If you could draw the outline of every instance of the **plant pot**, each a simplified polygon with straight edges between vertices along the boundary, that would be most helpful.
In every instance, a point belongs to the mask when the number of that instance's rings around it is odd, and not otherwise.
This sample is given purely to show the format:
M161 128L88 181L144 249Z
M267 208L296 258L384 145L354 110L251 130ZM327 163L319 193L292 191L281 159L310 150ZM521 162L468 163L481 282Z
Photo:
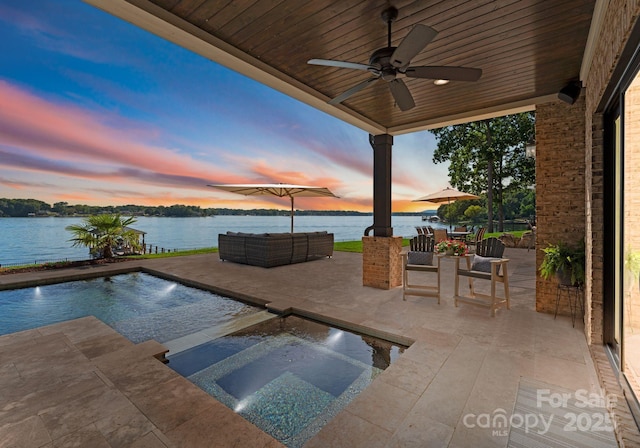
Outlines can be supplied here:
M454 254L454 250L452 249L450 249L445 252L445 255L449 256L453 256Z
M572 274L571 268L567 270L561 270L556 272L556 277L558 281L559 284L563 286L573 286L573 284L571 280Z

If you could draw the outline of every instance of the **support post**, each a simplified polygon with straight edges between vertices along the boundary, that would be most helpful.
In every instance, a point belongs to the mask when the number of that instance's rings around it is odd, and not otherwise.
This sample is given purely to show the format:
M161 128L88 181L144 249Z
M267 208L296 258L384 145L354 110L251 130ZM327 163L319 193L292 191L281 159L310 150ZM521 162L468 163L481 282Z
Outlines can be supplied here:
M401 263L402 237L393 237L393 229L391 225L391 169L393 137L387 134L368 136L374 153L373 182L373 225L367 228L363 240L363 285L383 289L390 289L402 285L402 270ZM367 236L372 229L375 236Z
M374 232L374 236L388 237L393 236L393 229L391 226L391 173L392 153L393 137L388 134L375 135L377 136L370 135L369 140L374 152L373 183L373 225L365 230L365 236L372 228Z

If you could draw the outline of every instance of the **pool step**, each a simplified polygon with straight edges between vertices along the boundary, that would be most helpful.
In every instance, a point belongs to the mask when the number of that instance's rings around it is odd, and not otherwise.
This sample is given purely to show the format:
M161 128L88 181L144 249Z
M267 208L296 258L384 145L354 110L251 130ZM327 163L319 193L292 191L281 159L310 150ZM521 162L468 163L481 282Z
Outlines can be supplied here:
M163 344L169 351L168 355L170 356L191 348L250 326L260 323L278 316L278 315L265 310L252 314L237 318L224 324L209 328L163 343Z

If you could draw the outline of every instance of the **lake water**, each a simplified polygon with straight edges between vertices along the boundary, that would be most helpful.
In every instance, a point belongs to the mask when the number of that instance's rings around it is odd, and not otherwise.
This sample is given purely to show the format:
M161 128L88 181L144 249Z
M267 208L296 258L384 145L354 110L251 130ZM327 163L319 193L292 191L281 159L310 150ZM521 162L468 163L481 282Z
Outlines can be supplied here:
M217 234L229 231L250 232L290 232L290 218L286 216L216 216L197 218L137 217L137 222L131 227L146 232L145 243L167 249L191 249L217 246ZM81 247L73 247L69 241L73 235L64 228L72 224L83 224L82 217L50 217L48 218L0 218L0 265L53 261L66 259L77 260L88 258L88 249ZM334 234L335 241L347 241L360 240L366 228L373 223L373 216L296 216L294 224L294 231L298 232L321 231L325 230ZM416 234L415 226L427 224L418 216L392 216L394 235L408 237Z

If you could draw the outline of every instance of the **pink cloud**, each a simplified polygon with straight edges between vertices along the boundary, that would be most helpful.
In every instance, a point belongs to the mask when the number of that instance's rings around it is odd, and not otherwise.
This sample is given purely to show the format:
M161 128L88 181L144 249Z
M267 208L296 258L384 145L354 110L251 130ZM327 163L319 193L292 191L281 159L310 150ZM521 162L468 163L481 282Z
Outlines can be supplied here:
M228 178L232 177L212 166L192 159L188 156L160 147L138 142L138 131L123 130L105 125L106 117L86 111L74 106L55 104L39 98L4 81L0 81L0 144L11 147L18 147L30 153L69 162L83 161L111 165L127 166L176 176L185 175L191 177L209 178L213 175Z
M300 171L292 171L280 170L272 167L263 162L259 161L251 164L250 169L256 176L255 182L263 182L268 183L273 182L288 183L302 185L309 185L329 188L331 190L338 190L342 187L343 183L340 179L326 176L311 176L304 172Z
M201 204L208 207L253 208L288 208L288 201L276 198L264 198L239 201L221 196L205 185L212 183L280 182L325 186L341 197L342 192L352 187L339 178L325 175L319 170L309 172L307 167L314 163L304 156L300 163L306 170L290 170L278 163L270 164L245 158L241 154L223 153L216 164L194 159L189 155L144 142L149 139L158 140L163 130L140 127L122 117L84 109L78 106L47 100L0 79L0 167L13 171L60 175L73 179L108 182L117 187L113 189L92 190L88 182L82 191L69 192L60 187L61 193L51 193L51 187L35 187L25 183L0 180L0 185L15 190L23 188L40 191L40 196L46 196L54 201L80 201L84 203L133 203L153 205L168 205L176 203ZM371 199L367 197L353 197L349 195L340 199L322 198L300 198L296 200L296 208L318 210L323 209L371 211ZM189 195L147 193L145 186L206 191L212 195L210 199ZM350 156L351 168L360 173L370 161L359 161ZM322 153L323 149L317 146L314 151ZM228 163L232 163L233 172L229 169Z

